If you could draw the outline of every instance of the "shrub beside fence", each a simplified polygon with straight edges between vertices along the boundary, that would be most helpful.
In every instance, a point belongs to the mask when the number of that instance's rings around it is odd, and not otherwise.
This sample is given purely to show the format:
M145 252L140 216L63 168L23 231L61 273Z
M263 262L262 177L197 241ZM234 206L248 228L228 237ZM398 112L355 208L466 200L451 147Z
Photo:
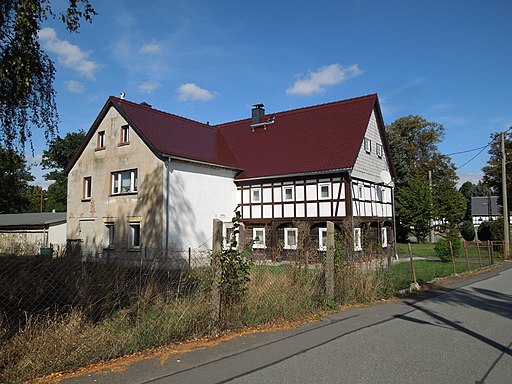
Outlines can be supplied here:
M0 382L16 382L179 341L216 334L223 331L296 319L343 304L369 302L395 294L395 276L391 275L385 250L370 250L366 253L353 251L353 241L334 241L334 234L328 231L328 250L299 249L281 262L252 260L250 248L247 256L221 249L222 238L218 231L213 234L214 243L213 252L196 251L170 252L161 258L148 257L158 252L105 252L99 257L84 260L74 251L60 258L0 256Z

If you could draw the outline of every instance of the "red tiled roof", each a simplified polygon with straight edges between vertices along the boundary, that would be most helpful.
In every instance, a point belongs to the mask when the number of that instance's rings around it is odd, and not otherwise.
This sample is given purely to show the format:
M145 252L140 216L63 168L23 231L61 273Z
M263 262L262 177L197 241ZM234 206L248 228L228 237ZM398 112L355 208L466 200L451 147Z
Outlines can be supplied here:
M239 168L237 161L220 132L214 127L198 122L154 109L147 105L138 104L111 96L109 100L113 102L132 126L141 133L147 144L161 154L168 155L235 168Z
M236 179L261 178L284 175L302 174L353 168L373 109L376 108L378 122L383 125L376 94L267 115L261 120L266 122L269 116L275 116L273 124L269 124L266 129L260 127L252 131L250 119L211 126L154 109L147 105L135 103L114 97L109 98L93 126L99 123L109 108L113 104L153 151L158 155L167 155L214 164L241 170ZM68 166L67 171L74 164L93 133L92 129L75 157Z
M352 168L357 158L372 111L377 102L377 96L375 94L357 98L278 113L266 115L262 121L267 121L267 116L275 116L274 123L265 128L256 128L253 133L250 126L251 119L228 123L217 126L234 153L243 172L238 175L236 179L260 178L274 176Z

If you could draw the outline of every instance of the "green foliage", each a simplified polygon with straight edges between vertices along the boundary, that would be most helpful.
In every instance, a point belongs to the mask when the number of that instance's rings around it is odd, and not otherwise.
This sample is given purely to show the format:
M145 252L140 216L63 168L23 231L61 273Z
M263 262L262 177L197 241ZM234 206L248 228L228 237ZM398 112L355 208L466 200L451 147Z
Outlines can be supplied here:
M468 181L463 183L459 189L459 191L463 196L466 202L466 212L464 218L466 220L471 220L472 216L471 207L471 197L478 197L489 196L491 193L489 187L484 184L480 181L476 184L472 183Z
M51 0L3 0L0 9L0 75L0 142L9 150L16 150L21 153L28 139L31 144L31 128L44 128L46 140L51 139L57 131L58 120L53 83L55 72L54 64L41 48L39 43L38 34L44 21L53 16ZM67 8L59 17L65 24L67 29L73 32L77 31L80 25L80 19L91 20L96 13L87 0L69 0Z
M462 194L458 193L455 188L455 182L457 178L454 165L449 157L440 153L437 147L444 135L444 126L434 122L430 122L420 116L407 116L398 119L386 128L396 171L396 214L399 225L405 229L404 233L412 227L412 231L420 241L425 239L431 227L431 220L436 219L442 219L447 223L442 229L452 233L462 219L466 208Z
M228 249L223 250L220 255L221 277L220 283L221 295L221 299L224 305L238 303L245 295L247 291L247 284L250 279L250 269L253 264L252 260L248 257L250 252L251 244L241 251L238 248L236 237L239 232L241 214L237 210L232 220L233 225L233 229Z
M402 225L407 228L412 227L411 230L420 242L425 240L428 235L430 228L430 222L433 214L432 207L432 194L430 193L428 181L425 177L417 176L418 177L408 179L397 192L396 197L396 213Z
M86 135L82 129L77 132L72 132L68 133L62 139L59 135L49 144L48 149L44 150L41 163L43 169L51 171L43 176L47 180L54 180L55 182L49 186L47 193L47 210L50 211L54 210L58 212L66 211L67 203L67 176L65 169L77 151L84 139Z
M490 227L491 239L489 240L496 241L503 241L504 239L504 220L502 216L497 219L492 221L490 221Z
M486 166L482 168L484 174L483 181L492 189L493 193L498 196L498 202L502 205L503 194L502 191L502 171L501 167L502 161L500 133L493 133L491 136L492 141L488 152L490 157ZM510 161L512 158L512 129L505 133L505 151L507 160L506 167L507 197L508 195L508 208L512 207L512 162Z
M437 257L438 257L443 261L451 261L451 256L450 243L451 241L452 248L454 255L458 253L462 248L462 243L459 237L453 236L450 236L441 238L434 248Z
M35 179L30 173L25 159L12 150L5 149L0 146L0 213L17 213L26 212L30 206L29 193L30 189L29 182Z
M491 221L484 221L479 225L477 233L478 233L478 239L482 241L487 241L492 240L491 229Z
M463 224L461 228L461 234L463 238L467 241L473 241L475 237L475 230L472 221L466 220Z

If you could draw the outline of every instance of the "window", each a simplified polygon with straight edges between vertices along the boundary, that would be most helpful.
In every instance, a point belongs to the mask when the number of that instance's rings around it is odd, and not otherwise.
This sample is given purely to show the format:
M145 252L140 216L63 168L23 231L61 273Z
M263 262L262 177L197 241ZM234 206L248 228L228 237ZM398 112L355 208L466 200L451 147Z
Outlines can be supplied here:
M294 187L290 187L283 187L283 197L284 201L293 201L294 199Z
M326 251L327 249L327 228L319 228L319 248L317 248L321 251Z
M263 228L254 228L253 231L253 248L266 248L265 235L265 229Z
M355 228L354 231L354 250L357 251L361 251L362 249L361 232L361 228Z
M129 234L129 244L128 244L130 249L139 249L141 244L140 243L140 223L130 223Z
M98 131L97 142L97 149L101 149L105 148L105 131L100 131L99 133Z
M298 230L297 228L285 228L284 237L284 249L297 249Z
M84 177L83 182L83 200L90 200L92 195L92 177L88 176L90 177Z
M319 187L319 199L328 199L331 197L330 186L329 184L320 184Z
M235 236L236 245L235 249L239 249L238 248L239 235L238 232L235 233L236 228L234 226L232 222L224 222L223 225L223 236L224 240L223 245L225 249L229 249L230 248L233 235Z
M378 157L381 158L383 157L383 146L380 144L376 144L376 152Z
M104 244L104 248L108 248L111 249L115 247L115 240L114 242L115 236L115 228L114 223L106 223L105 225Z
M129 126L127 125L121 127L121 135L120 142L121 144L125 144L129 143Z
M128 171L116 172L112 173L112 194L114 195L118 194L133 193L137 192L137 170L130 170Z
M384 227L382 228L381 229L381 244L383 248L386 248L388 244L387 239L387 229L388 228Z
M367 153L371 153L371 140L367 138L364 138L364 149Z
M258 189L251 189L252 193L251 194L251 202L253 203L257 203L261 202L261 189L257 188Z

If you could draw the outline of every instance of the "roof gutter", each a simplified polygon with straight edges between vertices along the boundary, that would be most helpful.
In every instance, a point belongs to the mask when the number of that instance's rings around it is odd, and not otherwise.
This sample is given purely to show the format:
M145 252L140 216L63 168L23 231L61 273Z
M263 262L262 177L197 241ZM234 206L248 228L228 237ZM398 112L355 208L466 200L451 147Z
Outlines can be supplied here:
M346 172L350 173L352 170L352 168L340 168L338 169L327 170L321 171L315 171L298 173L294 173L278 175L259 177L239 179L235 179L235 182L258 181L256 180L268 180L284 178L289 177L304 177L316 175L326 175L335 173Z
M171 155L166 154L162 154L161 157L164 159L169 159L181 161L185 162L189 162L206 166L231 170L239 171L243 171L243 169L231 166L223 165L196 160L188 158Z

